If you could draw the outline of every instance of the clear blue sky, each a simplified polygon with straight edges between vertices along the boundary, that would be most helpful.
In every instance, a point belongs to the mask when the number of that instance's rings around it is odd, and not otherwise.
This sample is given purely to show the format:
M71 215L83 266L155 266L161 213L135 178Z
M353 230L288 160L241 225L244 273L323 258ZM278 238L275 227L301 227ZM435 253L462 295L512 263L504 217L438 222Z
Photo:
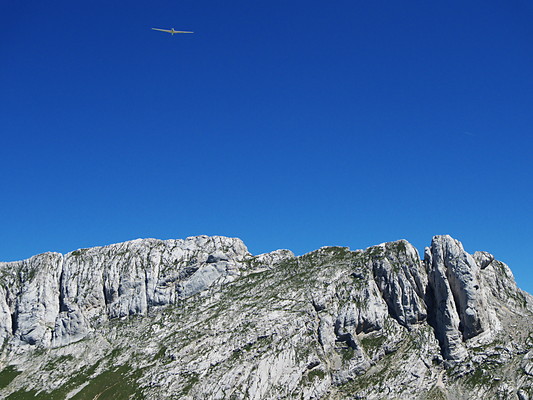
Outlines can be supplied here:
M143 237L178 238L202 234L241 237L254 254L287 247L299 255L325 245L345 245L355 249L403 237L422 250L435 234L449 234L462 241L467 251L486 250L510 265L520 286L532 293L533 151L533 4L528 0L441 1L228 1L29 1L0 2L0 160L0 260L11 261L47 251L63 252ZM151 26L195 31L193 35L171 35L150 30Z

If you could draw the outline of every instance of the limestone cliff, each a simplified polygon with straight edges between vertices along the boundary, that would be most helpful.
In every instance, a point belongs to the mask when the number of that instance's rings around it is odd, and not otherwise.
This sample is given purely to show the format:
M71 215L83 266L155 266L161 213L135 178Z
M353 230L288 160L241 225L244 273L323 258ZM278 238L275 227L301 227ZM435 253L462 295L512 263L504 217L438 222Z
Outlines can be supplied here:
M341 247L326 247L296 258L288 249L252 256L240 239L201 236L178 240L147 239L75 251L67 254L45 253L23 261L0 264L0 337L3 343L0 358L0 398L87 399L100 398L259 399L282 398L325 399L469 399L474 398L533 399L533 297L517 288L510 269L487 252L466 253L459 241L447 236L435 236L422 261L414 247L404 240L354 251Z

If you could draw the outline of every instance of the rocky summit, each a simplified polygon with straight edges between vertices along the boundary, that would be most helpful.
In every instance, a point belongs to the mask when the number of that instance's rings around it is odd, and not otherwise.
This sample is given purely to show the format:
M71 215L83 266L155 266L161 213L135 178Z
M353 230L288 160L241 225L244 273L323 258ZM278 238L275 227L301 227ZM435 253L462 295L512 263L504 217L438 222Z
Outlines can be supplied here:
M0 263L0 399L442 399L533 399L533 297L517 288L510 269L487 252L467 253L460 242L449 236L435 236L421 259L416 249L404 239L354 251L344 247L325 247L298 257L286 249L253 256L239 238L198 236L180 240L143 239L101 247L81 249L66 254L44 253L23 261Z

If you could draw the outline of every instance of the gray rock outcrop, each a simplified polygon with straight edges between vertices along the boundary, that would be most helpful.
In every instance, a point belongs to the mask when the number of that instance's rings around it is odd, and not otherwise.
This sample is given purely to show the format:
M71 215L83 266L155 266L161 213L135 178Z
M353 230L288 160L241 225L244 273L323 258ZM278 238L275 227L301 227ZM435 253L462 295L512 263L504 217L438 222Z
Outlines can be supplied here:
M1 289L6 294L0 298L0 330L5 339L11 335L28 344L47 347L62 346L81 339L108 320L133 315L145 315L150 307L171 304L200 292L215 284L223 284L229 282L239 275L245 259L250 256L241 240L232 238L199 236L185 239L164 241L152 239L138 240L102 247L76 250L63 256L57 253L46 253L21 262L0 263L0 270L7 274L7 279Z
M387 243L371 248L372 267L374 278L389 308L391 315L403 325L407 326L425 321L427 317L427 311L424 298L428 280L426 271L420 267L420 258L416 249L404 239L396 242Z
M461 243L448 236L438 236L433 238L431 248L426 253L426 262L428 271L432 306L433 325L436 331L437 336L443 347L445 357L454 360L462 360L467 354L462 342L481 333L486 327L485 305L481 293L478 278L480 268L472 256L464 251Z

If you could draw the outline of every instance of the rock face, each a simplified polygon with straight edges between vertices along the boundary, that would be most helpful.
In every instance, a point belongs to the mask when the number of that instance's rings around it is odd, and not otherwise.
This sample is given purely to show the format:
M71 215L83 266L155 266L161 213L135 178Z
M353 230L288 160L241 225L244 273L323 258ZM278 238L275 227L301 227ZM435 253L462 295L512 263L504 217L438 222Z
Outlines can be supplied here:
M420 267L418 251L404 239L397 242L388 243L371 248L371 253L377 252L372 257L372 267L374 278L382 294L383 299L387 302L391 315L401 324L406 327L426 320L427 312L424 298L428 281L426 271Z
M145 315L149 307L172 304L200 292L216 283L221 284L229 282L239 275L242 262L249 254L244 244L239 239L201 236L180 240L138 240L99 248L81 249L67 254L47 253L19 262L0 264L0 269L5 276L2 288L6 295L0 298L0 310L4 310L0 323L0 330L4 338L12 336L24 343L44 347L58 347L81 339L99 326L110 319L139 314Z
M442 345L445 357L454 360L462 360L466 355L466 350L463 344L465 340L475 337L486 329L486 306L483 301L478 280L480 268L472 256L466 253L460 243L448 236L434 237L431 247L426 253L425 259L429 275L430 301L434 306L432 310L432 321L438 338Z
M469 399L474 398L533 399L533 297L519 290L508 267L486 252L466 253L460 242L448 236L435 236L422 261L414 247L403 240L354 251L341 247L326 247L298 257L286 249L253 257L240 239L201 236L178 240L139 240L102 247L78 250L67 254L45 253L20 262L0 263L0 338L3 344L0 356L0 398L90 399L109 396L113 398L254 399L287 398L318 399Z

